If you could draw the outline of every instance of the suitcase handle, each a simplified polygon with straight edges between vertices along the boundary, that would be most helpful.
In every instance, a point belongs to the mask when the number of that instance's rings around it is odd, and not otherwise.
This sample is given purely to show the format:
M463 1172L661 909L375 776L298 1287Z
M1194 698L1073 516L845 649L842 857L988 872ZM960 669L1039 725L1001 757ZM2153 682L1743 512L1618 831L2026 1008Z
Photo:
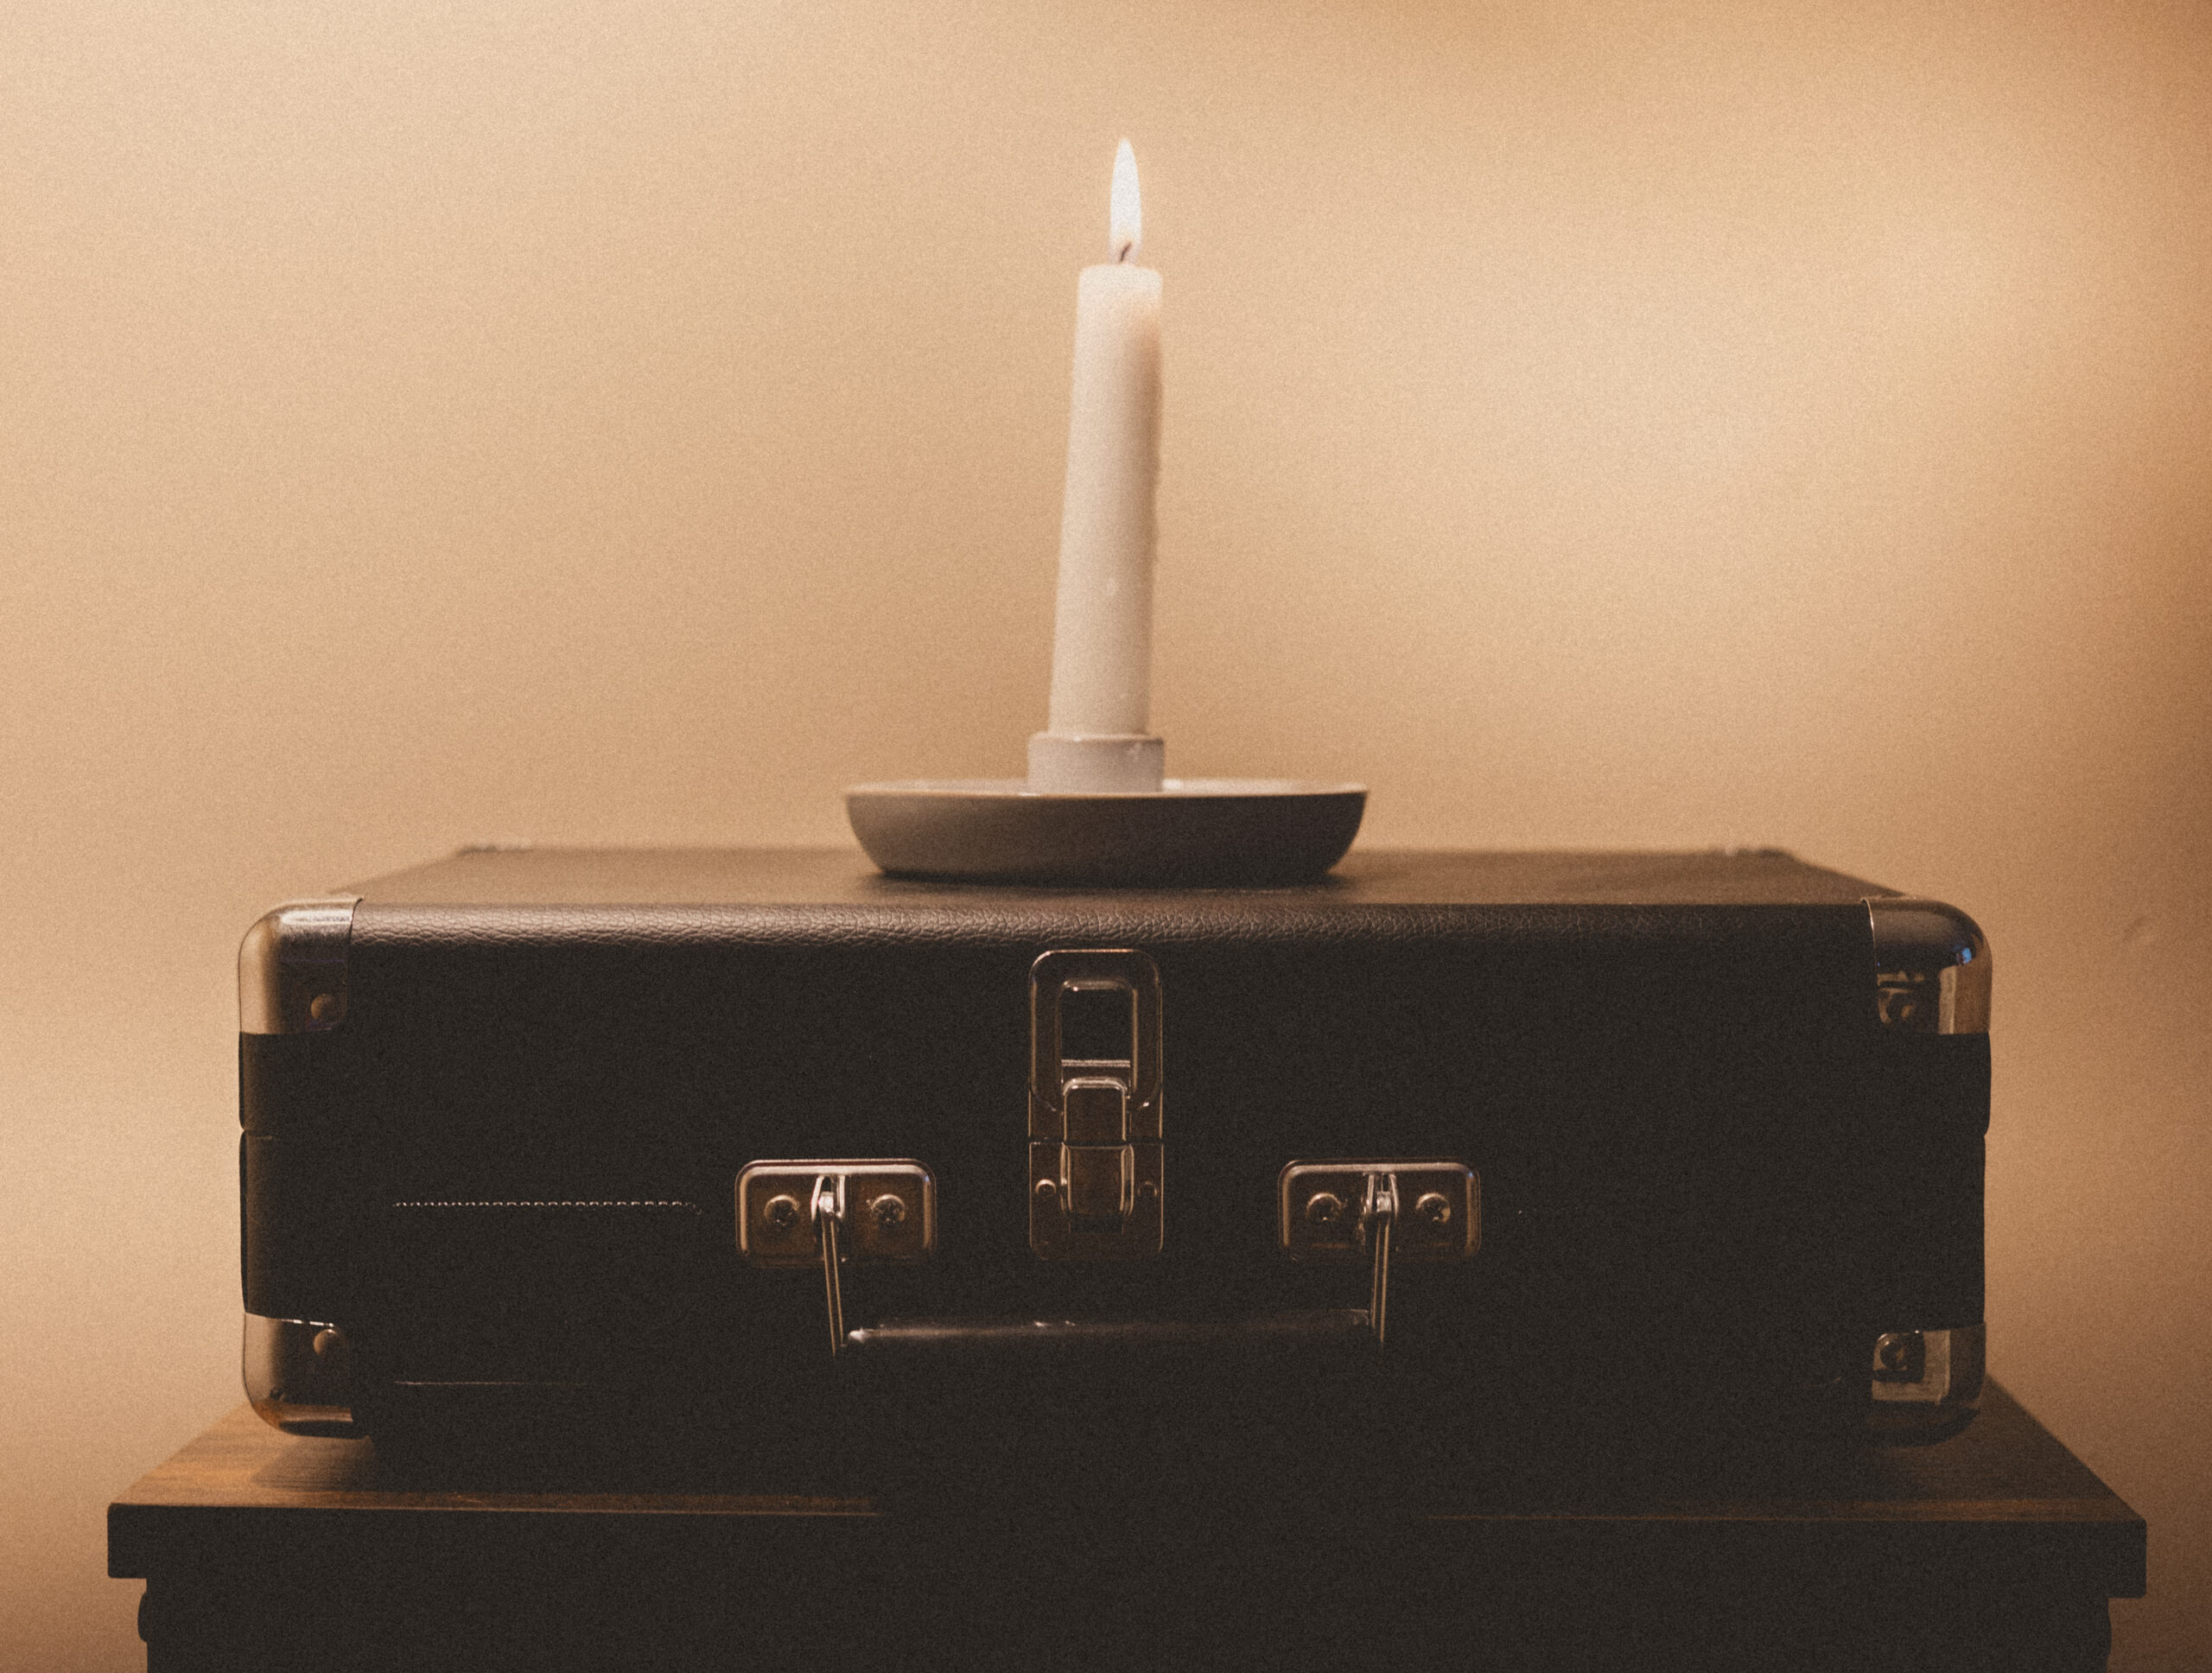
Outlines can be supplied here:
M845 1345L853 1357L875 1362L940 1362L981 1355L1039 1364L1056 1359L1096 1356L1116 1358L1184 1355L1228 1358L1281 1352L1303 1358L1316 1351L1353 1352L1373 1340L1370 1314L1365 1309L1331 1309L1283 1313L1230 1320L896 1319L849 1332Z
M990 1344L994 1352L1046 1352L1115 1347L1183 1348L1337 1340L1353 1320L1379 1353L1387 1340L1389 1287L1394 1258L1433 1263L1465 1260L1479 1245L1479 1180L1470 1167L1458 1160L1423 1159L1292 1161L1278 1180L1279 1241L1283 1252L1295 1261L1364 1261L1370 1269L1368 1308L1292 1314L1229 1322L1065 1320L967 1323L944 1320L904 1321L849 1333L844 1325L842 1267L849 1259L911 1263L928 1259L936 1244L935 1181L916 1160L823 1160L755 1161L741 1171L735 1186L739 1250L752 1264L822 1270L832 1358L853 1348L957 1349Z
M959 1355L1015 1356L1029 1363L1090 1355L1134 1357L1160 1354L1247 1355L1280 1351L1302 1354L1365 1344L1378 1354L1387 1339L1389 1288L1394 1258L1439 1264L1469 1259L1479 1245L1479 1180L1471 1167L1457 1160L1391 1159L1291 1162L1278 1178L1279 1240L1284 1254L1297 1261L1366 1261L1370 1272L1368 1307L1292 1313L1225 1321L896 1320L844 1335L842 1345L874 1360L940 1361Z

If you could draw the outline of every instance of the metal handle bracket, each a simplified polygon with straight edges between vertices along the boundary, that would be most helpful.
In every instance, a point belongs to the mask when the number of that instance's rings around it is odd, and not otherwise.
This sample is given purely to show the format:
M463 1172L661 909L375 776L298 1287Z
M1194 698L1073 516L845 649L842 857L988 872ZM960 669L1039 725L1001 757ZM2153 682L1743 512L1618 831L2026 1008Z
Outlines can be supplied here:
M1465 1260L1479 1247L1479 1180L1466 1164L1450 1160L1382 1159L1363 1161L1294 1161L1284 1168L1279 1181L1279 1233L1281 1248L1294 1261L1367 1261L1370 1269L1369 1324L1379 1349L1386 1338L1389 1280L1393 1261L1432 1263Z
M845 1348L842 1271L847 1263L916 1263L928 1259L936 1247L935 1182L926 1167L912 1160L759 1161L742 1169L736 1180L736 1231L739 1251L750 1264L769 1268L822 1269L833 1357Z

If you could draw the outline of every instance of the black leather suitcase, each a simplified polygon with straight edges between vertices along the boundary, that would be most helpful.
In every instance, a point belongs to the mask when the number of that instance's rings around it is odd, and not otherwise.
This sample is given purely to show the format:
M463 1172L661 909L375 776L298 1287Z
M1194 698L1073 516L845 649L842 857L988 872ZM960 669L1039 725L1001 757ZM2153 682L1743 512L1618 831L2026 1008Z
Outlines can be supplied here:
M1768 851L1665 854L1357 853L1322 883L1274 889L1085 890L905 882L845 852L475 850L268 913L241 951L241 1169L249 1393L280 1428L390 1439L653 1434L677 1457L817 1470L868 1444L1014 1479L1110 1456L1152 1478L1357 1430L1375 1460L1478 1473L1541 1454L1614 1466L1743 1448L1802 1450L1882 1425L1929 1429L1963 1421L1980 1386L1989 952L1967 917Z

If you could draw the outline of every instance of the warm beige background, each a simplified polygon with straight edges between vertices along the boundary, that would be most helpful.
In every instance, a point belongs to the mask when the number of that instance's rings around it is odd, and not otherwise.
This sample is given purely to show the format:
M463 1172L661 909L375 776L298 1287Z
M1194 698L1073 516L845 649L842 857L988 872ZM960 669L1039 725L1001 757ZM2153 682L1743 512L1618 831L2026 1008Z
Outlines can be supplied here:
M132 1587L101 1577L104 1500L236 1399L232 949L266 903L480 839L841 843L840 785L868 777L1013 773L1041 715L1075 269L1102 249L1113 143L1135 138L1169 324L1157 715L1180 770L1365 778L1382 844L1768 843L1967 905L1998 948L1998 1104L1990 1166L1991 1314L1996 1371L2153 1522L2153 1599L2118 1609L2122 1670L2212 1662L2206 1187L2212 1183L2208 366L2212 359L2212 24L2200 6L1440 3L529 0L489 4L18 0L0 21L0 1061L5 1509L0 1535L0 1663L66 1669L133 1666Z

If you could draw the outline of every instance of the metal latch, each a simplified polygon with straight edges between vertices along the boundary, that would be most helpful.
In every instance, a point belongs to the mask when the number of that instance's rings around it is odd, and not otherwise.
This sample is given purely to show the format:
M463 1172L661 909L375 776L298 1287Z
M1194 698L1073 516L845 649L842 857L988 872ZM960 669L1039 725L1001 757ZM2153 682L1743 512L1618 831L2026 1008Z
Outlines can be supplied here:
M1385 1339L1389 1283L1392 1262L1443 1263L1469 1258L1479 1246L1479 1181L1471 1167L1454 1160L1296 1161L1283 1168L1279 1185L1280 1246L1293 1260L1367 1260L1371 1265L1369 1320L1378 1348Z
M823 1272L833 1357L845 1346L841 1269L845 1261L915 1264L928 1258L937 1245L934 1178L920 1162L906 1160L760 1161L743 1168L736 1180L737 1243L741 1255L753 1264L771 1268L806 1268L819 1263Z
M1148 956L1132 950L1053 950L1039 956L1031 970L1030 1240L1033 1253L1046 1259L1103 1260L1141 1258L1157 1254L1162 1244L1161 1002L1159 970ZM1078 1005L1088 1013L1093 1038L1070 1040L1069 1012Z

